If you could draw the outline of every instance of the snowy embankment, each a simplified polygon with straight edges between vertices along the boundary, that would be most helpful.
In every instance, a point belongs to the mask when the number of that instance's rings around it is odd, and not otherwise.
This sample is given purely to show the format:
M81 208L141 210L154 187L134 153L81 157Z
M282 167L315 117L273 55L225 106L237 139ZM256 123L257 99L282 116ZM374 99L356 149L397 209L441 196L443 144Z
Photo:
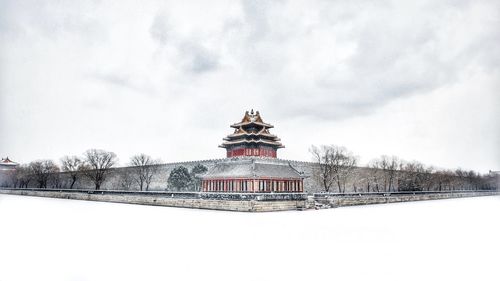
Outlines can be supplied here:
M0 195L0 280L236 280L488 280L499 280L500 252L500 198L496 196L354 207L316 211L264 213L242 213L118 204L5 195Z

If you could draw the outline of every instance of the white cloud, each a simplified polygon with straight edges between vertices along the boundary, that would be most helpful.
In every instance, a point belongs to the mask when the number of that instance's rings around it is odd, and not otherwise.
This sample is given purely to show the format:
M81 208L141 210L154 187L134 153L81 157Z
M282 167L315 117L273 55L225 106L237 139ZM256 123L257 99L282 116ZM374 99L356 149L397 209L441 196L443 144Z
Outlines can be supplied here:
M238 120L246 109L257 108L269 122L274 123L287 148L280 155L308 160L307 147L314 143L339 143L350 148L367 160L382 153L414 158L430 164L486 170L500 168L499 142L498 89L500 54L499 4L495 1L382 1L375 4L369 1L209 1L129 1L64 1L3 1L0 11L0 70L0 153L24 162L39 158L58 158L65 154L77 154L92 146L117 151L124 164L131 153L146 152L166 161L221 157L225 154L217 146L229 129L228 124ZM461 129L455 129L459 119L468 125ZM462 117L465 109L471 117Z

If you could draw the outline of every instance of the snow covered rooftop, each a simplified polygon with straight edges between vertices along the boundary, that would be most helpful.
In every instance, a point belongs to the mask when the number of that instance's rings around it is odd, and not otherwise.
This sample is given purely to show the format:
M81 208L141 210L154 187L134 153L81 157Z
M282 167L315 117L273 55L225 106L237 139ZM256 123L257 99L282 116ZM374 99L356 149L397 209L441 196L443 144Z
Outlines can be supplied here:
M273 126L263 121L258 110L254 113L253 108L250 113L246 110L244 117L243 117L241 122L231 125L231 127L236 128L247 125L254 124L265 127L266 128L273 128Z
M251 147L263 145L266 146L270 146L276 149L284 147L277 136L269 132L269 129L274 127L272 125L264 122L261 117L259 111L254 112L253 109L250 113L246 111L242 121L231 125L231 127L235 129L234 133L230 134L223 139L225 141L218 147L225 148L230 148L236 145L250 145Z
M7 156L6 158L1 158L0 163L0 165L5 166L18 166L19 164L10 160Z
M276 161L267 161L267 159L254 157L248 158L235 158L217 163L202 177L206 179L213 178L283 178L300 179L304 177L304 176L291 166L289 162L283 161L280 162Z

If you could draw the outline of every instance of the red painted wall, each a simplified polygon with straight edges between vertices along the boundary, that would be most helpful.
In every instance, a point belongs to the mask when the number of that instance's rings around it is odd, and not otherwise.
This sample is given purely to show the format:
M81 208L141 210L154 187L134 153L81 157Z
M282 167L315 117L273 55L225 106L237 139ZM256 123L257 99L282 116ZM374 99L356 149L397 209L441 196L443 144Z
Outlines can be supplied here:
M269 148L239 148L237 149L227 150L227 157L250 156L259 156L275 158L277 157L277 153L276 150Z

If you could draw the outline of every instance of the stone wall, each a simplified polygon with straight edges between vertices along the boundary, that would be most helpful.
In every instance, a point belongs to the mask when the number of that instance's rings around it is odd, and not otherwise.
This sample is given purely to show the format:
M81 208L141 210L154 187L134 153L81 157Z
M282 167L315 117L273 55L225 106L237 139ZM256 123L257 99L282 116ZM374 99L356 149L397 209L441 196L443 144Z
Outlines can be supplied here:
M499 192L467 192L451 193L437 192L418 194L360 194L356 195L322 194L307 195L303 193L280 193L276 194L262 193L249 194L245 193L211 193L189 192L139 192L76 190L45 190L23 189L0 189L0 194L23 195L56 198L136 204L204 209L249 212L260 212L294 210L331 208L347 206L390 203L467 197L499 195Z
M475 192L430 192L421 194L413 193L379 194L368 195L368 194L349 195L329 194L315 194L308 197L308 208L328 208L359 205L380 204L404 202L429 200L448 199L468 197L489 196L499 195L499 192L483 191L479 191Z
M194 193L192 198L175 195L172 193L147 193L92 191L61 191L39 190L28 190L16 189L4 190L0 189L0 194L22 195L66 199L110 202L147 205L190 208L248 212L260 212L279 211L305 209L305 197L299 194L291 195L296 197L294 200L277 200L268 194L260 194L253 197L248 197L247 200L225 199L215 194L210 195L205 193ZM199 198L196 194L203 194L203 198Z

